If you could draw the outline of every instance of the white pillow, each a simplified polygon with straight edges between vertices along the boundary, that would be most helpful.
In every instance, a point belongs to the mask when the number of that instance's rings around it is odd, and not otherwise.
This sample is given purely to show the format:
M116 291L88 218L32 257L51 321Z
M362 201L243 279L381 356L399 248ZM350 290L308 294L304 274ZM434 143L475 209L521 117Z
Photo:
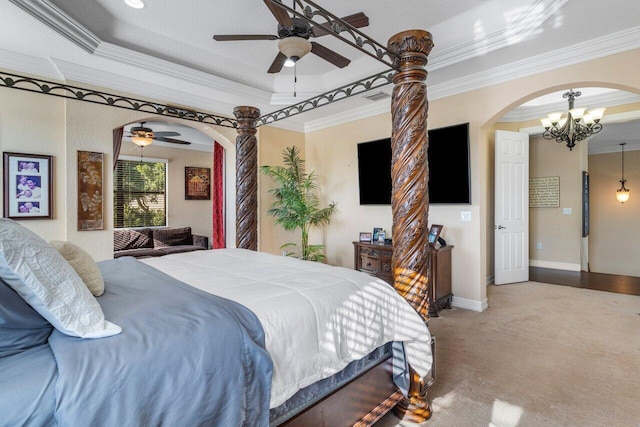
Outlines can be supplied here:
M118 326L105 320L101 307L69 263L60 254L37 235L11 219L0 219L0 277L58 330L67 335L85 338L100 338L118 334L123 330Z
M89 253L80 247L68 241L52 241L48 243L62 255L65 259L73 268L94 296L99 298L104 292L104 281L100 269Z

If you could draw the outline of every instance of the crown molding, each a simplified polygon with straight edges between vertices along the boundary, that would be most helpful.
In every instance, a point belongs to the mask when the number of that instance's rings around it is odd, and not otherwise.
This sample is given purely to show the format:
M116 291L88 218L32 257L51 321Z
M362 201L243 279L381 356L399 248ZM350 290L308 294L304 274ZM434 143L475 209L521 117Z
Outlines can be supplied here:
M248 98L256 102L260 105L268 105L271 100L271 93L260 89L236 82L208 73L197 70L115 45L103 42L95 52L95 56L103 58L126 65L132 66L159 74L175 78L183 82L187 82L217 91L224 95L223 99L237 105L246 103Z
M201 89L196 92L188 92L182 89L174 89L166 82L157 83L147 79L143 80L92 68L60 60L52 59L56 66L67 81L79 82L148 99L188 106L192 108L200 109L232 118L232 110L236 104L222 102L213 98Z
M64 80L64 76L60 72L52 61L43 58L35 57L11 51L0 49L0 67L15 72L23 72L32 75L55 80Z
M518 61L512 63L429 87L430 100L443 98L516 79L600 58L640 47L640 26L625 30L545 54Z
M429 62L435 65L429 69L434 70L440 69L501 48L520 42L536 30L566 4L568 0L555 1L548 4L543 0L538 0L517 19L513 21L510 25L498 31L462 44L457 45L443 51L437 51L430 55ZM534 19L530 18L533 16L537 17Z
M73 43L89 53L93 53L101 43L101 40L91 32L71 18L54 5L49 0L8 0L13 4L18 7Z
M561 101L533 107L518 107L503 116L499 121L502 122L520 122L539 119L544 117L549 113L555 111L568 111L568 103L565 99ZM627 104L631 103L640 102L640 95L623 91L616 91L607 93L576 99L576 103L583 107L586 102L591 106L586 109L600 107L608 107Z
M338 125L362 119L381 114L388 113L391 111L391 102L387 99L385 100L377 101L370 105L358 108L351 109L345 112L335 114L321 119L305 122L304 128L305 132L311 132Z

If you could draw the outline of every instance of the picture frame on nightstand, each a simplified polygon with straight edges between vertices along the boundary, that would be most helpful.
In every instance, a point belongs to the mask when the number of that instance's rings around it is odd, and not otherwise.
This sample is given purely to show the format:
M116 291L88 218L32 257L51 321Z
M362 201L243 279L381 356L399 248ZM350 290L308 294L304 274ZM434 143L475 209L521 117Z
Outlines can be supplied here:
M360 232L359 235L359 242L367 243L371 243L372 241L372 233L370 232Z
M435 246L435 245L438 241L438 239L443 228L443 225L433 224L430 228L428 236L428 241L431 246Z

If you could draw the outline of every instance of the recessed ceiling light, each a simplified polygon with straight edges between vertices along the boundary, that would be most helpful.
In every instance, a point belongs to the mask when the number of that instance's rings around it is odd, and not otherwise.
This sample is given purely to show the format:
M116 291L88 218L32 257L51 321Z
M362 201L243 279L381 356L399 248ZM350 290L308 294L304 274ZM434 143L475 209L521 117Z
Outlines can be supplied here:
M133 8L140 9L144 7L145 6L142 0L125 0L125 3L129 6Z

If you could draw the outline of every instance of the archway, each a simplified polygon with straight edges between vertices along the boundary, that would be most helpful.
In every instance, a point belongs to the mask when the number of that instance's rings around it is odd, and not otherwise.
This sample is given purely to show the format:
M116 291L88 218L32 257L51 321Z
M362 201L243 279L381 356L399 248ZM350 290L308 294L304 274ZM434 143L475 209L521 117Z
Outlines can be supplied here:
M205 147L201 144L192 144L192 146L185 146L173 144L154 143L144 149L145 157L155 157L154 153L162 153L159 157L171 157L175 163L181 154L197 148L188 157L195 158L193 153L198 152L202 154L207 153L206 158L213 158L213 141L219 143L224 149L224 222L226 247L235 247L236 220L235 209L235 185L236 175L234 166L236 155L235 145L232 141L235 136L235 129L220 128L206 123L194 122L171 117L148 116L127 123L123 126L145 122L145 126L154 128L153 123L161 122L163 126L162 130L170 130L172 124L179 125L183 130L186 126L198 132L201 136L210 141L210 145ZM194 203L179 201L180 205L169 206L169 215L173 212L180 213L180 217L185 224L189 222L189 218L198 218L193 211ZM170 181L170 192L181 195L184 177L179 174L185 171L173 171ZM139 148L130 146L124 146L120 154L127 155L139 155ZM205 222L202 218L199 222L211 223L211 215ZM198 161L202 162L202 155L195 155ZM205 233L211 238L211 232ZM178 200L177 195L173 200Z
M487 270L493 272L494 236L493 229L494 203L493 190L494 186L493 177L493 136L495 129L517 130L526 132L532 135L540 135L543 129L538 120L543 114L536 118L526 118L518 122L501 122L501 118L526 102L548 94L573 88L607 88L628 92L632 100L625 99L618 105L609 103L608 105L592 104L587 101L576 102L576 106L590 107L608 106L602 122L605 126L640 118L640 100L637 96L640 92L638 88L604 82L589 81L558 85L535 91L509 103L507 107L503 108L481 127L481 137L488 148L487 161L489 165L487 169L487 219L486 224L487 248ZM562 215L574 215L574 223L578 220L578 225L573 224L575 240L570 251L577 257L567 262L554 262L559 257L547 254L547 259L537 260L544 247L544 239L536 238L532 214L532 219L530 251L531 265L570 270L589 270L589 248L595 245L580 234L582 217L581 212L582 205L580 184L582 170L589 171L589 156L585 140L583 146L574 148L574 155L583 156L584 160L574 174L576 188L574 198L579 201L577 205L567 207L561 202L560 208L556 210L556 222L549 222L548 217L543 222L546 229L562 228L562 221L569 217L561 217L558 221L558 212ZM553 147L562 150L569 150L562 144L554 144L554 141L545 141L545 149ZM639 274L629 274L630 269L623 271L590 271L632 275ZM601 220L594 222L592 214L591 233L593 237L594 228L602 224ZM600 241L595 246L601 249L602 233L598 233ZM592 146L596 142L597 135L590 138ZM619 176L619 162L615 170ZM615 204L615 198L611 198L610 204ZM566 111L566 106L559 110ZM595 207L591 201L591 208ZM555 260L549 263L549 259Z

